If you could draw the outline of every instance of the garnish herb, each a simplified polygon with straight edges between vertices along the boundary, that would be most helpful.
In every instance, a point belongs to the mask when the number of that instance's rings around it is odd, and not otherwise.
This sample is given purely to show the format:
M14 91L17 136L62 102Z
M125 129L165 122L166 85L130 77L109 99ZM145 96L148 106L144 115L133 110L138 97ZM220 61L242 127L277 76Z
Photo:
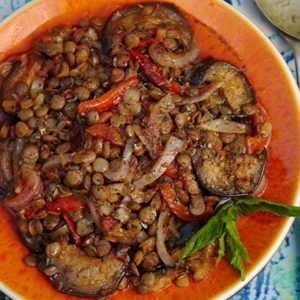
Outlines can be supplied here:
M285 205L264 200L260 198L248 197L236 197L231 199L219 207L216 213L187 243L180 258L179 263L194 253L200 250L212 242L218 241L218 254L216 262L219 263L224 256L226 255L231 264L240 274L242 279L245 280L245 270L243 261L250 262L250 259L237 231L236 222L239 216L248 214L260 211L274 214L279 216L300 217L300 207Z

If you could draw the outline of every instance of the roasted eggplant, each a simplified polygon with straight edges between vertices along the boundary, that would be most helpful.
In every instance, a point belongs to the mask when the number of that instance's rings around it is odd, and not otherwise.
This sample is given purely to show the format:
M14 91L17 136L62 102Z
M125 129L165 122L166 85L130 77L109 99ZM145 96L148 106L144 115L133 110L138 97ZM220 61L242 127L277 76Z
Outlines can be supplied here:
M148 3L144 4L131 6L120 10L111 17L104 28L103 41L104 49L106 53L118 43L122 40L125 35L137 33L136 37L140 40L141 43L152 44L149 48L149 53L152 59L159 64L171 67L175 64L178 67L182 66L182 63L191 62L198 54L198 48L192 42L192 31L188 22L178 11L173 5L167 4ZM152 42L157 39L157 35L159 35L159 40L171 39L176 42L168 49L164 48L163 43ZM117 35L120 39L115 39Z
M242 107L244 104L253 103L254 101L254 95L253 90L248 80L242 72L233 66L227 63L219 61L209 60L200 65L196 66L191 73L188 80L191 85L201 86L202 85L222 81L226 77L227 77L226 81L220 89L221 94L223 95L227 103L232 110L234 114L240 114L242 111Z
M253 155L245 154L235 154L227 152L224 150L217 152L212 149L205 148L203 149L198 149L193 157L194 168L199 181L208 191L221 196L241 196L254 193L261 181L263 176L266 164L267 158L266 150L265 150L258 154Z
M83 297L101 297L111 293L115 290L125 274L129 258L118 258L115 254L110 253L102 259L89 257L81 250L74 245L61 245L61 250L58 256L51 258L46 258L46 263L41 263L40 267L45 269L51 265L56 270L55 274L51 274L50 279L55 287L60 291L73 295Z

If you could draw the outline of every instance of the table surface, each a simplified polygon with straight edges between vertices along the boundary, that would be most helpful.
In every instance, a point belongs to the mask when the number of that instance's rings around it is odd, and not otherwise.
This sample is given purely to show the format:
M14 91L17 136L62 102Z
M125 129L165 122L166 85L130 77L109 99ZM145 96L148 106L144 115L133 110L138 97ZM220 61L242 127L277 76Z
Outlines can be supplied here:
M248 285L232 298L232 300L286 300L296 300L300 299L300 220L297 220L293 225L289 234L269 264ZM224 0L228 3L241 12L255 23L269 38L284 58L292 72L295 76L295 64L292 51L278 33L264 18L256 6L253 0ZM31 0L0 0L0 21L25 4ZM0 293L0 299L10 300L8 297Z

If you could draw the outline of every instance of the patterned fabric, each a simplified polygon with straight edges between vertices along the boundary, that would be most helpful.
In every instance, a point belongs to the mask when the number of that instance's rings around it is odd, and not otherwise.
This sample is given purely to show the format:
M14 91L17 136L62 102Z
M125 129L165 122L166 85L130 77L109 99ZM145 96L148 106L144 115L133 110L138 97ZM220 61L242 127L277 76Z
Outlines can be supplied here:
M291 231L269 264L260 272L256 278L236 295L232 297L232 300L296 300L300 299L300 220L297 220L292 227ZM253 0L224 0L233 6L253 21L269 38L284 58L294 75L295 75L295 64L292 51L276 31L264 18L256 6ZM31 0L0 0L0 20L2 20L19 8ZM8 297L0 293L0 300L9 300Z

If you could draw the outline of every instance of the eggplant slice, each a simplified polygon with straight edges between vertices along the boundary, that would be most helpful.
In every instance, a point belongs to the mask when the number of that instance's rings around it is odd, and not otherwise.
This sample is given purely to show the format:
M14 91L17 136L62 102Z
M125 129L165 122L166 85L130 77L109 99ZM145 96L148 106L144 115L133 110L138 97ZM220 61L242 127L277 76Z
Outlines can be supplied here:
M222 196L245 196L254 193L262 180L267 160L267 154L265 149L260 153L255 155L243 154L234 154L221 149L218 153L212 149L206 148L202 149L198 149L193 157L193 163L196 174L203 187L214 194Z
M55 287L55 288L62 292L81 297L101 297L110 294L115 290L125 274L129 259L128 254L125 260L119 259L112 253L109 254L102 259L89 257L81 250L74 245L61 245L62 248L60 254L56 257L46 259L46 266L55 266L59 272L49 278Z
M112 47L111 42L116 35L124 36L124 34L141 32L149 34L149 36L141 36L142 38L146 38L154 37L157 29L160 27L166 29L176 28L179 32L181 41L185 44L186 48L190 47L192 40L192 32L189 24L185 18L179 13L175 6L168 4L157 3L153 2L154 3L148 3L131 6L117 11L108 21L104 29L103 40L104 51L107 53Z
M200 86L204 84L221 81L225 76L232 74L226 84L223 85L220 89L222 95L223 95L234 114L240 114L242 111L242 106L245 104L254 102L254 95L253 90L248 80L245 76L240 70L229 64L224 62L208 60L203 64L199 65L195 67L190 75L188 80L191 85L196 85Z

